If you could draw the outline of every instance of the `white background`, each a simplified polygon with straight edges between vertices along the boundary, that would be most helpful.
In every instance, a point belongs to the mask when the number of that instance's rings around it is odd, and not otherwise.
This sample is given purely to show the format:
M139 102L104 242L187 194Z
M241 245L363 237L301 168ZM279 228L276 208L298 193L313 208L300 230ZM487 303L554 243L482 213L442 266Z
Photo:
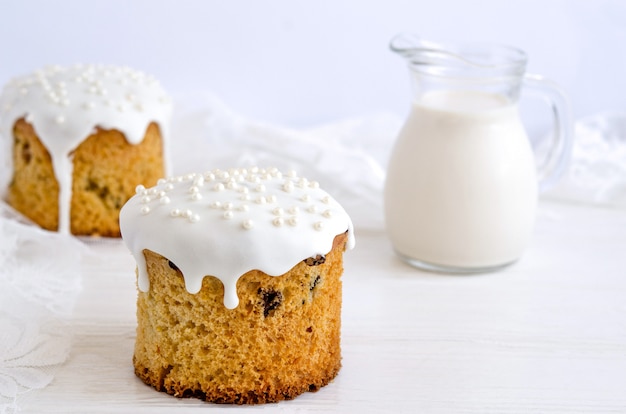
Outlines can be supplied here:
M404 117L409 103L408 79L403 62L388 50L388 40L400 31L410 31L432 40L469 40L499 42L526 49L530 57L529 71L542 74L561 84L571 97L575 118L602 112L626 110L626 2L618 0L539 0L517 1L479 0L293 1L283 0L255 1L143 0L139 1L107 0L12 1L0 0L0 83L48 64L107 63L128 65L155 75L175 98L208 92L216 95L235 111L251 119L298 128L309 127L345 119L389 112Z

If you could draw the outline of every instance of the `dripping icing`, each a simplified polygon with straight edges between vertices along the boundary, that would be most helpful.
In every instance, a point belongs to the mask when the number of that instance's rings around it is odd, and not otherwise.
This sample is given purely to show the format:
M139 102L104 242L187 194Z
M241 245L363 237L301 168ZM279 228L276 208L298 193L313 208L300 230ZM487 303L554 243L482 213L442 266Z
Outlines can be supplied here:
M347 249L354 248L353 224L341 205L320 188L318 182L301 179L294 171L284 175L277 169L252 167L223 171L218 169L201 174L189 174L161 180L154 188L138 186L135 195L125 204L120 213L120 226L123 240L137 261L139 290L148 291L149 283L144 254L146 249L161 255L174 263L183 274L186 288L191 293L197 293L201 288L203 278L208 275L217 277L224 285L224 305L231 310L238 306L236 283L240 276L251 270L257 269L271 276L281 276L305 258L325 255L331 250L335 236L348 231ZM241 196L254 193L266 201L261 203L252 198L243 200ZM168 203L159 202L162 197L167 197Z
M72 161L71 152L98 127L105 129L116 129L123 133L130 144L140 143L150 122L156 122L159 126L164 145L164 153L167 157L168 132L172 108L170 100L156 79L142 72L126 67L106 65L74 65L69 67L51 66L38 70L31 74L14 79L6 84L0 96L0 131L2 146L0 163L6 171L13 171L12 161L13 127L16 121L23 117L32 125L37 135L50 154L54 173L59 185L59 232L69 234L69 222L71 193ZM0 195L4 197L11 178L8 174L0 177ZM167 171L169 163L166 157L165 164Z

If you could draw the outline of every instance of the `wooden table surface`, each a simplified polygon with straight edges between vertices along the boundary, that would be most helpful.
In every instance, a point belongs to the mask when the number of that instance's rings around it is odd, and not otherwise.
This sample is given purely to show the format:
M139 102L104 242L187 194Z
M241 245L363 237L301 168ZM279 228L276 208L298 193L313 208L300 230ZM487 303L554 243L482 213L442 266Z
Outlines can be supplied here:
M59 369L49 387L27 393L17 401L22 413L150 412L157 413L242 411L363 413L370 412L465 413L626 413L626 210L541 201L533 241L522 260L502 272L481 275L457 276L426 273L409 267L395 258L383 229L356 229L357 247L345 255L342 341L343 367L336 380L316 393L307 393L291 401L252 407L217 406L192 399L178 399L151 389L134 376L131 362L135 333L134 261L119 240L90 245L99 257L86 258L83 289L70 327L75 337L69 360Z

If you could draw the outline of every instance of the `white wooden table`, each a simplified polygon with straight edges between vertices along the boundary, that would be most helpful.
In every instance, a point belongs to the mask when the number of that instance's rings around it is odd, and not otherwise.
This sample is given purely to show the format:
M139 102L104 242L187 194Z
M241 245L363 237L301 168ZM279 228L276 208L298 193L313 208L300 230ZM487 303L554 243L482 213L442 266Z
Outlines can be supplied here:
M86 265L85 283L71 327L75 333L71 355L47 388L26 394L17 402L23 413L151 412L156 413L243 411L364 413L369 412L467 413L626 413L626 211L541 201L533 243L522 260L503 272L471 276L455 276L425 273L406 266L395 257L383 230L356 229L357 247L345 255L342 345L344 366L336 380L316 393L307 393L291 401L252 407L217 406L192 399L181 400L153 390L134 376L131 360L135 334L135 288L133 259L120 242L109 242L92 246L107 261L91 259Z

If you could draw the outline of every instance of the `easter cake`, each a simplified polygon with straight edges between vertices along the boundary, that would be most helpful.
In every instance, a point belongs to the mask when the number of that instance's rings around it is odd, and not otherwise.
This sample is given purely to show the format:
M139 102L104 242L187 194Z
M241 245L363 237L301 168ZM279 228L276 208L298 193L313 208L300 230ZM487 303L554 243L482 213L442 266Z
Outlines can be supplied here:
M329 383L337 374L341 366L340 332L341 322L341 283L344 250L354 247L352 224L344 209L314 182L290 172L285 174L276 169L252 167L185 175L161 180L152 188L139 187L120 213L122 237L137 262L137 335L133 360L136 375L148 385L178 397L194 397L217 403L254 404L290 399L306 391L315 391Z
M124 67L97 65L75 65L70 67L52 66L12 80L6 84L0 96L0 142L2 146L0 163L6 171L0 183L0 192L11 206L45 229L78 235L97 235L119 237L119 210L130 197L139 183L154 184L158 178L166 175L166 143L172 107L170 100L156 79L139 71Z

